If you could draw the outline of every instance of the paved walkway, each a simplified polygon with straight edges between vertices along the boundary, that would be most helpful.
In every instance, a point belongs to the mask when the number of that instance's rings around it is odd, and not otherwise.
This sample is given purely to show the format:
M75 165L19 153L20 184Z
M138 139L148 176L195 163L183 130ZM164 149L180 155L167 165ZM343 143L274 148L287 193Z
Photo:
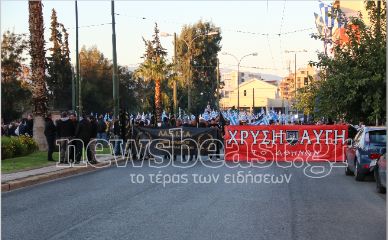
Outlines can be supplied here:
M56 164L53 165L40 168L32 169L29 170L12 173L8 173L6 174L2 173L1 176L1 183L7 182L9 181L16 180L32 176L34 176L64 170L64 169L75 168L69 165L61 165L57 166ZM103 157L105 158L100 157L98 162L103 162L112 159L112 157Z

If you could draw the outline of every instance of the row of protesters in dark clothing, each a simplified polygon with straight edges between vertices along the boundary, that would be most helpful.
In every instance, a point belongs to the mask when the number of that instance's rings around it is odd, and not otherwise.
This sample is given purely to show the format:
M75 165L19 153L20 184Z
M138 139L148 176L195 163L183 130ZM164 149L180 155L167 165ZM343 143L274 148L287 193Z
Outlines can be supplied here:
M138 114L138 117L132 119L131 123L133 127L148 128L178 128L182 127L186 128L212 128L216 129L216 139L222 142L223 136L223 125L225 124L222 120L220 116L212 117L207 122L202 116L196 117L194 115L175 118L173 114L168 117L166 115L162 117L161 122L156 125L152 124L153 120L151 114L143 114L142 116ZM198 154L197 149L192 149L194 150L189 151L187 155L183 156L185 158L189 160L194 160L198 158ZM216 141L216 152L218 158L220 153L222 146L220 142ZM150 154L142 155L138 156L141 159L146 159L150 158ZM164 158L169 159L171 155L164 155ZM175 160L178 154L175 154L171 157ZM131 135L132 140L137 136ZM134 154L134 145L133 148L131 152Z
M90 141L97 138L97 128L98 130L97 122L94 116L89 116L83 115L80 121L77 121L75 114L70 114L70 117L67 112L62 112L60 120L59 118L54 125L51 114L46 117L45 134L48 145L48 161L54 161L52 157L55 147L56 139L60 152L60 163L68 164L69 162L80 163L84 148L86 148L86 154L88 162L93 163L97 163L94 152L95 146L95 141ZM92 144L88 147L89 142Z

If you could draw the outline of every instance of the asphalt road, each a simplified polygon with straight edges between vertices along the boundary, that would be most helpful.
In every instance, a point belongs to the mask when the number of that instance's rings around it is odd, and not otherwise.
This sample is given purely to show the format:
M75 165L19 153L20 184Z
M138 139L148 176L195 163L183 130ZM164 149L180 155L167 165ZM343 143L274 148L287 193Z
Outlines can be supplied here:
M386 239L386 196L376 193L374 181L357 182L351 177L345 176L343 168L334 168L327 177L317 179L306 177L302 168L282 168L274 165L266 168L211 168L198 164L193 167L184 169L170 166L162 169L148 167L136 168L111 168L51 182L2 194L2 239L9 239L189 239L353 239ZM262 174L272 174L276 176L291 176L289 183L270 183L262 181L243 183L229 183L238 172L243 170L248 181L248 173L258 176ZM178 174L180 183L168 183L167 177L165 186L160 183L150 183L149 174ZM193 174L220 176L217 183L194 183ZM145 178L144 183L133 183L130 174L142 174ZM182 176L188 176L185 184ZM225 175L231 178L225 183Z

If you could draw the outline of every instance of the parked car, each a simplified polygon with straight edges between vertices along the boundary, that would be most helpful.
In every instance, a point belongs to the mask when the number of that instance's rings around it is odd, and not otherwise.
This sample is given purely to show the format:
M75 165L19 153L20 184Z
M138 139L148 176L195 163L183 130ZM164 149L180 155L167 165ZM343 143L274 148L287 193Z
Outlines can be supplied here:
M386 163L386 153L384 153L379 159L374 169L374 174L376 182L377 191L380 193L385 193L386 191L386 172L387 168Z
M347 166L345 171L346 175L354 175L357 181L363 181L366 175L372 173L377 161L385 151L386 147L386 127L362 127L358 132L352 141L349 141L346 151L346 158Z

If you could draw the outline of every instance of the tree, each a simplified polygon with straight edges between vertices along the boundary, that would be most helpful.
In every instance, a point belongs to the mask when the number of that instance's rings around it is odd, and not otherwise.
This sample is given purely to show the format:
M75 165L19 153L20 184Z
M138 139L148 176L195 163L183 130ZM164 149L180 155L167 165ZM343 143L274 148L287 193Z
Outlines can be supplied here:
M131 112L135 112L139 110L138 105L139 107L139 97L141 96L138 91L138 86L136 81L133 77L133 73L126 67L122 66L118 66L118 72L119 86L121 94L120 95L121 100L120 98L121 107L125 110Z
M371 21L371 25L367 26L361 17L348 17L341 15L346 25L346 33L350 39L345 43L333 43L333 57L320 53L318 56L318 61L313 63L316 67L321 68L321 82L311 101L314 101L314 112L321 117L323 116L335 119L342 118L350 122L364 121L368 124L376 123L385 118L386 108L386 82L385 78L386 74L386 31L385 29L386 5L385 1L380 2L383 6L378 7L373 0L365 3Z
M184 25L177 41L177 55L179 64L178 67L181 77L178 85L179 87L179 95L181 96L185 95L185 98L180 97L179 105L183 107L187 106L187 102L185 102L187 91L187 87L191 88L191 96L192 102L190 111L197 114L202 112L208 103L215 105L217 98L216 90L217 88L217 55L221 48L220 42L222 38L220 34L220 29L210 22L200 21L193 25ZM211 32L218 32L218 34L209 36L207 34Z
M34 117L33 136L39 147L39 150L47 150L47 143L44 134L44 127L45 123L44 118L47 112L47 93L45 77L45 68L44 29L42 9L42 5L41 1L29 1L29 20L30 42L31 69L32 73L31 79L32 81L32 96L34 107Z
M156 22L152 41L143 39L146 49L145 53L143 57L144 61L135 72L135 77L141 77L145 81L154 81L154 97L155 107L156 121L161 122L162 110L162 81L168 79L171 67L171 65L167 63L166 57L167 53L165 49L161 45L159 37L159 30Z
M3 35L1 45L1 74L2 84L1 88L2 100L2 115L5 122L8 122L20 117L27 107L31 97L30 87L23 76L24 72L29 70L23 63L25 60L24 54L28 47L28 43L24 35L13 33L15 32L6 31Z
M80 52L80 72L82 88L82 98L83 108L85 112L94 112L103 113L110 112L113 107L112 90L113 92L112 79L112 63L98 50L96 46L91 47L87 49L84 45Z
M49 40L52 42L52 47L49 49L51 53L50 57L47 57L48 65L47 63L48 73L47 82L51 104L54 109L65 110L69 110L72 106L72 99L68 97L72 95L72 70L70 60L70 55L68 43L68 34L64 25L58 22L56 13L55 9L52 9L51 24L50 31L51 29L51 36Z
M112 82L112 68L113 66L111 60L107 59L102 52L101 53L95 45L87 49L84 45L80 52L80 74L82 81L82 99L84 112L89 113L93 112L102 114L111 112L113 107L112 90L113 87ZM118 76L120 92L122 93L120 97L121 108L131 111L138 111L138 106L140 96L139 85L137 81L133 77L133 73L126 67L122 66L118 66Z

